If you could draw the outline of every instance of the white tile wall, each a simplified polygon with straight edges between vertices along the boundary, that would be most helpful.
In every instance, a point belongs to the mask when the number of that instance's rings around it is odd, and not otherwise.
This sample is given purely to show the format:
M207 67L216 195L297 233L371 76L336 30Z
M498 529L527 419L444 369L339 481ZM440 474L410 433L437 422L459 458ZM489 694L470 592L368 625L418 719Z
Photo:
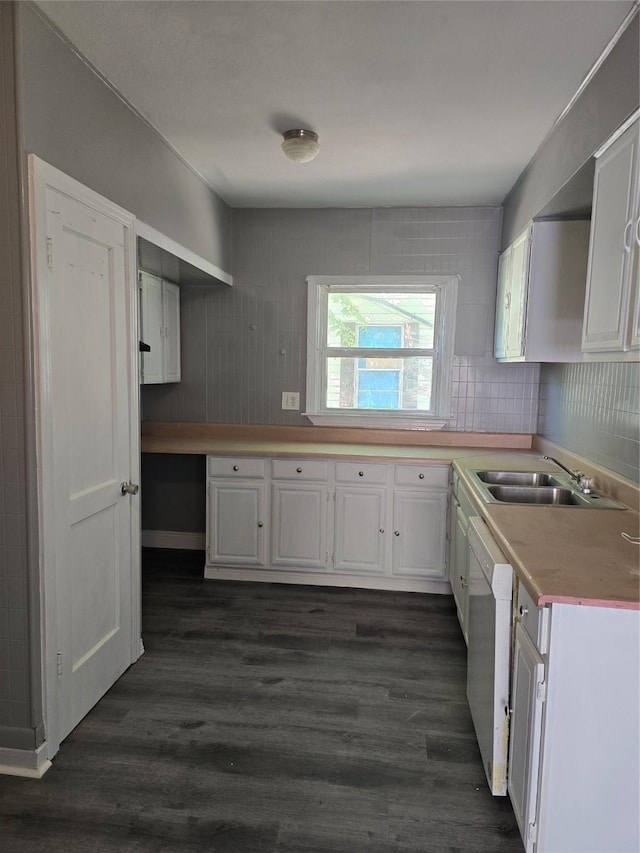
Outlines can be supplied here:
M544 365L541 372L539 427L538 431L547 438L635 481L640 483L640 364L608 362L601 363Z

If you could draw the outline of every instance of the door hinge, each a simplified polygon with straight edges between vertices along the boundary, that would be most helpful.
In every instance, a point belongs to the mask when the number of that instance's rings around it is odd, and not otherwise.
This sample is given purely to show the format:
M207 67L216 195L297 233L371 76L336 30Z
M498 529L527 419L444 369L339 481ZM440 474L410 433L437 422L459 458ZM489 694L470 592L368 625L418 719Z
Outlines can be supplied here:
M48 237L46 239L46 251L47 265L48 269L52 269L53 265L53 253L52 238Z
M533 843L535 843L537 839L537 823L530 823L528 827L528 839Z
M61 652L57 652L56 660L57 672L57 676L60 677L62 676L62 654Z
M537 699L543 702L546 700L546 682L540 682L537 684L536 693Z

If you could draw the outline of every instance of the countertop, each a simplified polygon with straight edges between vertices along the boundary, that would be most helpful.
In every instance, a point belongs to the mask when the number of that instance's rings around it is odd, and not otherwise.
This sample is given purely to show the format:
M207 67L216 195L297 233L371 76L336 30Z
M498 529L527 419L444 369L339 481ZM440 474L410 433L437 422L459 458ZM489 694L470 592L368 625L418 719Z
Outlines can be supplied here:
M477 505L481 515L519 578L538 605L557 603L630 609L640 609L640 547L622 538L622 531L634 537L639 535L640 517L634 510L597 509L568 506L522 506L488 503L478 496L468 472L473 469L496 467L496 463L506 470L546 470L557 473L558 469L535 454L483 455L453 461L454 467Z
M396 444L386 444L371 430L371 443L355 443L348 431L343 431L345 440L322 441L323 431L292 428L255 428L231 427L209 428L205 425L150 425L142 433L142 452L253 456L285 456L410 461L437 464L452 464L474 499L479 511L521 581L538 604L560 603L640 610L640 548L622 538L622 532L638 537L640 518L636 510L588 509L569 506L522 506L487 503L477 493L467 473L470 469L498 468L509 470L546 470L557 473L558 469L530 449L531 437L462 434L450 433L399 436ZM619 495L603 488L597 480L599 490L619 499ZM636 487L629 483L626 492ZM472 440L477 446L464 445Z

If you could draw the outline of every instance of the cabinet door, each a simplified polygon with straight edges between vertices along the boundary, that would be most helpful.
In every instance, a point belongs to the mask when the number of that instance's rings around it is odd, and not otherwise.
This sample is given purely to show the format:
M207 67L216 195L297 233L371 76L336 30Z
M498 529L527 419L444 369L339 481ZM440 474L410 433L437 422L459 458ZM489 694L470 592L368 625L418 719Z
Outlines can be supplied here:
M524 355L527 290L529 263L530 229L526 229L512 244L512 254L509 278L508 309L508 317L506 333L506 358L512 358Z
M151 347L150 352L142 353L142 384L157 384L163 382L163 333L162 280L155 276L141 271L139 275L140 291L140 339Z
M498 267L498 278L496 304L495 331L495 340L494 353L496 358L506 358L507 344L507 330L509 303L509 282L512 254L512 246L500 255Z
M467 556L467 518L458 505L453 531L453 537L452 562L450 574L450 580L457 610L458 619L466 642L468 643L468 579Z
M208 507L207 554L209 563L223 565L266 566L266 495L264 483L251 481L239 482L210 480L208 491Z
M383 572L385 563L385 547L386 539L385 524L387 493L385 488L336 486L334 537L334 569L337 571L374 573L378 574Z
M178 286L163 280L163 334L164 338L163 357L163 373L165 382L179 382L181 378L180 339L180 290Z
M293 568L323 570L327 569L328 556L327 551L327 516L328 488L326 484L296 484L274 483L272 487L271 548L271 563L275 565L288 566Z
M638 125L637 121L597 160L595 173L586 298L582 347L584 351L623 351L629 348L628 317L632 305L631 286L634 255L632 249L637 173Z
M395 490L393 500L392 570L394 575L422 576L446 579L445 551L446 533L447 491L430 491L418 492Z
M527 853L535 851L535 833L539 769L541 748L544 695L544 661L522 625L516 624L512 692L512 708L508 768L508 791Z

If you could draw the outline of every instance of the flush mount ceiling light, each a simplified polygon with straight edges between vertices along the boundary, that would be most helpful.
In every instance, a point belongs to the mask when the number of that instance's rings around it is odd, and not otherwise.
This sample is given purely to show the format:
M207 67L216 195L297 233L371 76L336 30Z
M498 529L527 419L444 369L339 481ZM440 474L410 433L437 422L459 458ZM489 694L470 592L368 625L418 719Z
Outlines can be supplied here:
M286 156L294 162L303 163L313 160L319 153L318 135L313 131L306 129L292 129L283 134L282 148Z

